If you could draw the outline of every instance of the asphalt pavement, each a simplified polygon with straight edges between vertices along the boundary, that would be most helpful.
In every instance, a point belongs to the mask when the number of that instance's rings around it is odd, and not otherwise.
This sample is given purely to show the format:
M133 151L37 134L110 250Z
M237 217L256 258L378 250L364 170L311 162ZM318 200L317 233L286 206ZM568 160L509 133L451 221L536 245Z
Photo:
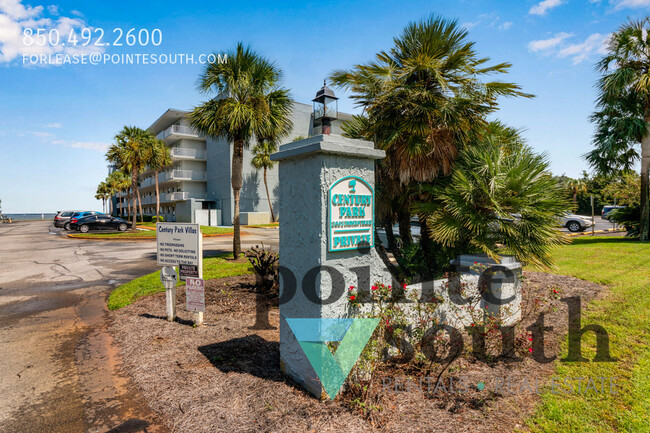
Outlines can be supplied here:
M106 308L106 299L111 290L124 282L157 270L155 241L140 241L132 242L69 239L63 230L53 228L49 222L38 221L32 222L23 221L10 224L0 224L0 367L0 432L150 432L167 432L157 415L151 411L121 368L121 358L106 327L111 317ZM278 248L278 229L245 229L242 238L242 248L260 244ZM204 256L232 252L232 236L204 238Z

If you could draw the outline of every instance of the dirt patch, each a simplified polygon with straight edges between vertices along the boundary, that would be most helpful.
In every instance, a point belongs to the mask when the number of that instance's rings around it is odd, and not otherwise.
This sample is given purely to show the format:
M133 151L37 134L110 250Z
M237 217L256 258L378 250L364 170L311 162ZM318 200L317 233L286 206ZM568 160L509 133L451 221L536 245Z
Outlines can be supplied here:
M333 432L389 431L394 432L432 431L451 432L504 432L523 427L523 420L534 408L539 399L534 387L548 384L555 363L539 363L530 358L514 363L499 362L485 363L468 358L456 361L449 373L450 377L463 378L467 385L466 392L432 392L435 382L431 385L397 365L387 365L378 373L374 383L376 410L369 416L351 401L350 392L344 392L333 402L319 402L280 372L278 329L262 330L251 329L255 321L256 294L252 275L208 281L206 288L206 326L192 328L192 315L184 310L184 291L179 289L179 320L174 323L165 322L165 295L150 296L113 313L115 318L112 328L130 372L152 409L162 414L173 431L220 432L294 432L298 431ZM523 286L525 310L531 310L536 301L554 290L562 297L580 296L583 308L589 301L605 293L606 287L570 277L528 272ZM559 343L567 328L567 305L557 301L554 307L545 317L545 326L554 328L545 332L544 353L549 357L558 354ZM271 326L278 327L277 297L269 297ZM408 376L415 378L409 385L395 387L395 379ZM539 317L531 313L521 324L527 326ZM394 381L384 387L386 378ZM478 383L486 385L481 391Z

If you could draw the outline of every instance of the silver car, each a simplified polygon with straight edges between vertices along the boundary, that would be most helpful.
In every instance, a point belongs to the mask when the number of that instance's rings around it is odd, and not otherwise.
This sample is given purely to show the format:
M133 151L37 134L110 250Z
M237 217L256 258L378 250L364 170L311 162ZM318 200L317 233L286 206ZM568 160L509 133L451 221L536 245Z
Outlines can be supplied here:
M580 232L592 226L593 224L590 217L572 214L567 214L559 218L560 222L562 226L567 228L570 232Z

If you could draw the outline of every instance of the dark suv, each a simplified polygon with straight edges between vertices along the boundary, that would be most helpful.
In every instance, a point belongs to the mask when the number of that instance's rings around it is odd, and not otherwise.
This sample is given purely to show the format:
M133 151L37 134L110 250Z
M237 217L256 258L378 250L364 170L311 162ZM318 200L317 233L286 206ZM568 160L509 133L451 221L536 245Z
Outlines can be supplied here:
M69 222L72 216L75 212L80 212L78 211L57 211L57 213L55 217L54 216L53 225L57 228L64 228L67 222L68 223Z
M611 212L617 209L625 208L627 206L625 206L605 205L602 210L601 217L602 219L609 220L609 218L611 214Z

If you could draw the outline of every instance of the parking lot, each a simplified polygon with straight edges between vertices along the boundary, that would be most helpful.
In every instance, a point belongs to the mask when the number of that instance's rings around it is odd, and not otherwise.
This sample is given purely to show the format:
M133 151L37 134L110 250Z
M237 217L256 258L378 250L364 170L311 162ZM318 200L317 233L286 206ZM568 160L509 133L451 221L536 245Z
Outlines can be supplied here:
M4 369L0 389L0 431L45 431L68 432L88 431L91 425L98 432L140 423L149 423L148 432L167 431L156 424L156 415L148 410L127 378L120 371L120 355L115 351L110 334L105 329L110 316L106 308L106 297L111 289L124 282L157 270L155 240L134 242L69 239L64 230L52 228L50 221L23 221L0 225L0 363ZM246 229L241 241L243 249L263 241L265 245L277 247L278 229ZM204 238L204 255L214 255L231 250L232 236Z

